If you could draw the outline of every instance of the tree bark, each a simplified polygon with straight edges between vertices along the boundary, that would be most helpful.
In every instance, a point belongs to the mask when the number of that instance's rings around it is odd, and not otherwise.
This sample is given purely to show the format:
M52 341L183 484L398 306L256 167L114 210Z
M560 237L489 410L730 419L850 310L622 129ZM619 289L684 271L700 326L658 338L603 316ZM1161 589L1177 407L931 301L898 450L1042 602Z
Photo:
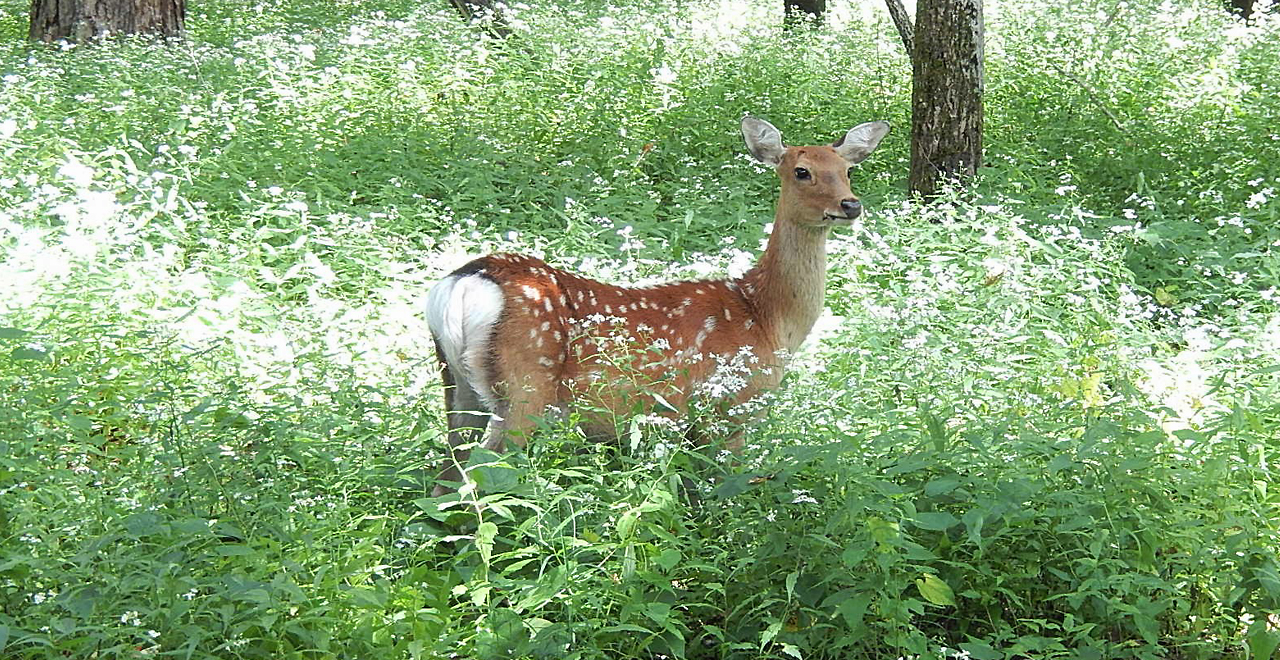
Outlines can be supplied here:
M901 0L885 0L888 10L903 43L908 57L912 57L914 52L914 32L912 23L906 9Z
M183 30L185 14L185 0L31 0L29 35L31 39L48 42L62 40L81 42L110 35L137 34L155 34L165 36L179 36Z
M451 4L455 7L465 20L479 24L483 29L496 38L503 39L511 36L512 32L499 8L493 0L450 0Z
M919 0L915 28L913 62L912 125L912 154L909 180L911 190L925 198L933 197L938 193L944 180L966 178L975 175L982 159L983 94L983 31L982 0Z
M784 0L784 25L788 26L805 25L820 25L827 7L827 0Z

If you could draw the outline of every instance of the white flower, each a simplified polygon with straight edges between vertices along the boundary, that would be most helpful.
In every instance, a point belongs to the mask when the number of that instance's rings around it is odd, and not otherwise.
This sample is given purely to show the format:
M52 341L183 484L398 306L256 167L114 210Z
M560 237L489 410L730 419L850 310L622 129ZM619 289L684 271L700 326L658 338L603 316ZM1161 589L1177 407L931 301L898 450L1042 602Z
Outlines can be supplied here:
M84 187L92 181L94 173L92 169L88 167L73 157L68 157L67 161L59 168L58 173L63 176L69 179L78 186Z
M817 504L817 500L812 497L807 490L799 489L793 489L793 503L810 503Z

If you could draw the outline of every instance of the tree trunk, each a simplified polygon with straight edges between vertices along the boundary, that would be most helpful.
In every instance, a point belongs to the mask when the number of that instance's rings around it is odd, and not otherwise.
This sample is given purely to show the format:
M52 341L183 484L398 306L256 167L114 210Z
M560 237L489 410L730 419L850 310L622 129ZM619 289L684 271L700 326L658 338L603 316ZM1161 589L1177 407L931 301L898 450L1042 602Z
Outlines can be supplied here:
M451 3L467 21L476 23L494 37L504 39L511 36L512 32L499 8L493 0L450 0Z
M914 50L914 29L906 9L901 0L885 0L888 10L903 43L906 53L909 58L913 56Z
M179 36L183 29L186 0L31 0L29 35L31 39L49 42L59 40L80 42L110 35L135 34L155 34L165 36Z
M1240 18L1247 20L1251 19L1254 11L1255 0L1228 0L1227 5L1230 10Z
M982 158L983 29L982 0L919 0L914 34L912 113L912 151L909 181L911 190L925 198L937 195L944 179L961 179L975 175Z
M784 0L784 26L805 25L820 25L827 6L827 0Z

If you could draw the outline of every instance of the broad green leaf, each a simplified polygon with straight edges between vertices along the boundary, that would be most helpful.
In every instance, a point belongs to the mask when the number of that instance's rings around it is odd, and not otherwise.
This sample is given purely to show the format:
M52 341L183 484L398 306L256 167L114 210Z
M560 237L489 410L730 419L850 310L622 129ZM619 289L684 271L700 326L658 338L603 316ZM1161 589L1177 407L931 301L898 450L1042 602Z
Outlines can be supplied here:
M65 420L70 427L77 430L89 430L93 428L93 420L82 415L70 414L65 416Z
M669 571L678 564L682 557L680 551L673 548L666 548L654 558L654 562L665 570Z
M945 581L933 574L925 573L922 577L914 580L922 596L930 603L941 606L955 606L953 590Z
M1266 621L1259 617L1249 628L1245 636L1250 656L1249 660L1273 660L1276 650L1280 645L1280 632L1269 630Z
M855 635L861 634L864 628L863 622L866 611L873 597L871 593L859 593L840 604L839 611L851 633Z
M40 361L48 360L48 354L40 350L24 347L19 347L14 349L10 353L11 360L20 361L29 360Z
M863 561L868 553L869 549L866 544L861 543L848 546L841 554L841 560L845 567L850 568L855 568Z
M670 614L670 605L666 603L656 602L646 604L644 612L648 617L656 623L663 624L666 622Z
M0 327L0 339L7 339L20 338L30 334L29 331L11 327Z
M967 655L975 660L1002 660L1006 655L984 642L976 640L971 641L959 644L960 647Z
M928 530L943 531L959 523L959 520L953 515L947 512L924 512L922 513L917 513L914 518L914 523L917 527Z
M950 475L936 478L927 483L924 490L926 495L930 497L934 497L941 494L949 493L956 489L960 483L960 478L953 475Z

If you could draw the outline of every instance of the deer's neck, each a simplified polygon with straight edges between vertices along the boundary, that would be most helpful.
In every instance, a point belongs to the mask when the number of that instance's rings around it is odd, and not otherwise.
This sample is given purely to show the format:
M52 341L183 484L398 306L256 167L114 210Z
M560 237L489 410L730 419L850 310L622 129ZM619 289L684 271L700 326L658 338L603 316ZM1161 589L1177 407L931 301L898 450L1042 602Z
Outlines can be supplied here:
M786 215L780 205L775 218L774 227L765 251L757 263L741 280L744 292L758 315L758 320L773 339L777 348L793 352L799 347L823 310L826 273L826 241L829 228L804 228Z

